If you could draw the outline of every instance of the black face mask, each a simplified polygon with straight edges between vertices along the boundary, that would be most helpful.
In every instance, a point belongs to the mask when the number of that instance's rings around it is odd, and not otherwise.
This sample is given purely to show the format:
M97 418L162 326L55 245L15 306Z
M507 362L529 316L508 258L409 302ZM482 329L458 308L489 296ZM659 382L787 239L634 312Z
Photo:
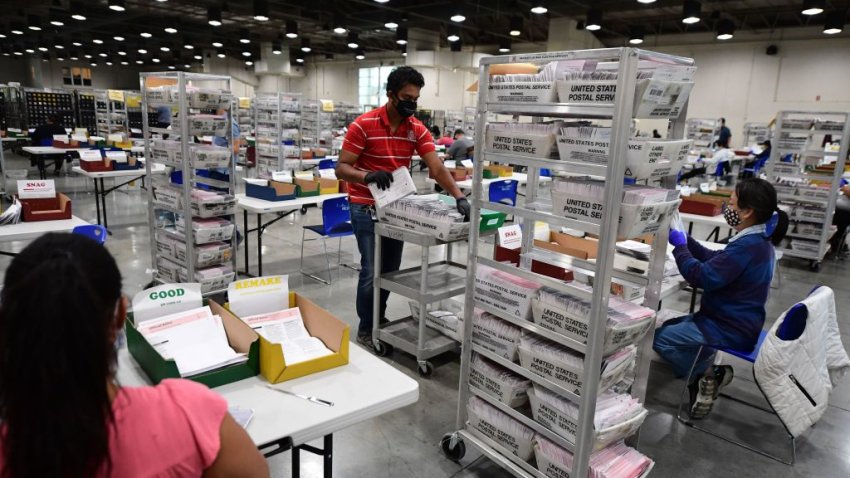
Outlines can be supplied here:
M418 106L416 101L408 100L402 100L396 96L397 103L396 103L395 107L398 112L403 118L407 118L413 115L416 111Z

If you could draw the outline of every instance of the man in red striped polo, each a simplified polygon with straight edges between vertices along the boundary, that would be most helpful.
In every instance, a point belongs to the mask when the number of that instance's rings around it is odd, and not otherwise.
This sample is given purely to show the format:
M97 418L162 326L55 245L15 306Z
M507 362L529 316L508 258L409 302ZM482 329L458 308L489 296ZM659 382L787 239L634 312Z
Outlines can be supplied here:
M430 132L420 121L413 117L424 81L423 76L414 68L404 66L394 69L389 75L386 86L387 102L384 106L362 115L351 124L342 147L336 171L337 177L348 182L352 224L361 257L361 267L356 298L356 308L359 319L357 342L372 349L374 248L375 244L374 225L375 218L374 201L368 186L373 183L383 190L389 188L392 181L392 171L400 167L410 167L412 154L417 153L432 172L438 184L456 199L458 211L468 218L470 210L469 203L439 159ZM401 264L403 241L382 238L382 274L398 270ZM384 319L389 291L381 290L379 318Z

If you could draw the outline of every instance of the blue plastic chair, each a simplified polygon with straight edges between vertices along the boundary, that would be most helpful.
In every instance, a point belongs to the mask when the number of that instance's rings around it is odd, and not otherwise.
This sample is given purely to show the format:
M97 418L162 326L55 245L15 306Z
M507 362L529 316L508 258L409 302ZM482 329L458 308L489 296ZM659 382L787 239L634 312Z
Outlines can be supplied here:
M700 347L699 351L692 365L685 383L680 400L677 418L682 423L733 444L788 465L793 465L796 459L796 442L794 436L790 434L781 419L780 419L788 434L791 446L791 457L788 461L730 437L723 435L700 426L689 418L685 419L682 413L682 396L688 396L688 385L691 381L695 366L704 348ZM776 331L776 336L782 340L796 340L805 330L809 312L805 305L801 303L797 303L788 310L782 322ZM718 348L717 350L754 364L755 364L764 341L769 331L761 330L757 343L752 351L748 352L727 348ZM769 409L723 393L718 394L723 397L759 410L773 414L778 416L769 403ZM758 391L762 391L760 386ZM812 292L818 288L815 287Z
M350 205L347 197L328 199L322 203L322 214L323 224L303 226L302 232L301 255L299 269L302 274L330 286L332 280L330 262L327 250L326 239L331 238L339 238L337 271L339 275L339 267L341 263L341 241L343 237L354 235L350 217ZM305 241L311 241L321 239L323 243L324 253L327 264L328 278L327 280L304 271L303 266L304 245ZM319 235L319 237L308 239L304 237L309 230Z
M742 175L750 174L753 178L758 174L761 169L763 169L766 163L769 158L765 157L756 161L754 165L748 168L743 168Z
M489 202L505 204L511 206L515 206L517 201L518 181L511 179L509 180L500 180L491 182L489 186Z
M107 236L107 230L103 225L91 224L89 225L82 225L75 227L72 231L72 233L82 235L90 238L102 245L105 243Z
M334 169L336 165L336 161L329 159L323 159L325 160L320 160L318 164L318 169Z

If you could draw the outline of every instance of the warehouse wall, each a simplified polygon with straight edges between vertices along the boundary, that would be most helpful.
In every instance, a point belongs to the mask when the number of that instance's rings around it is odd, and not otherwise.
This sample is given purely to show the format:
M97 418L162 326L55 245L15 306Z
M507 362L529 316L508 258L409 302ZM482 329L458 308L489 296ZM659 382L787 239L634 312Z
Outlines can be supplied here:
M768 122L781 110L850 111L850 92L846 80L850 75L850 38L783 41L763 41L742 43L693 45L672 47L661 46L650 49L694 58L698 67L696 82L689 105L688 117L725 117L733 135L733 145L742 146L742 129L745 121ZM779 46L779 55L771 56L765 55L765 48L771 44Z
M36 86L33 79L39 75L32 70L40 68L41 87L52 88L59 88L63 87L61 69L67 67L77 66L90 68L92 72L92 82L94 88L103 89L126 89L139 90L139 80L138 71L128 67L116 66L109 67L104 65L96 67L90 67L88 62L74 62L70 61L60 62L55 61L45 62L38 60L29 60L22 58L0 57L0 82L4 83L13 82L18 82L27 87Z

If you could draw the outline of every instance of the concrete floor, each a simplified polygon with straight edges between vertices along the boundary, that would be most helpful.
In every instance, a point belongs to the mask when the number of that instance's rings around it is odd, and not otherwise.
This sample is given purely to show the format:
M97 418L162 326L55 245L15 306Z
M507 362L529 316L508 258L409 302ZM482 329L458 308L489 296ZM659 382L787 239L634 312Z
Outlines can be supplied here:
M653 363L646 406L651 412L641 431L639 449L658 462L651 476L662 478L734 476L739 477L850 477L850 378L834 389L828 410L819 424L798 439L798 462L792 468L683 426L674 418L681 382L673 380L668 367ZM335 433L334 475L339 477L406 478L471 477L502 478L510 475L470 450L460 464L447 460L439 450L439 439L455 428L459 360L451 353L434 360L437 370L429 380L418 377L413 358L397 351L386 360L420 383L419 403ZM263 238L264 273L290 275L290 287L307 296L356 328L357 320L353 306L357 272L342 267L330 287L305 278L298 273L301 225L321 222L320 211L311 208L306 215L296 213L269 228ZM133 295L151 280L145 191L118 191L107 197L112 235L106 243L121 267L126 294ZM850 284L847 280L850 261L826 261L819 273L809 272L807 263L787 258L781 262L782 286L772 292L767 306L769 323L818 283L834 288L839 312L850 310ZM740 438L748 438L777 453L788 453L783 427L770 416L754 413L737 404L720 402L705 425L728 430ZM72 197L74 214L94 222L95 212L91 183L83 178L60 177L59 189ZM731 393L758 399L751 378L751 366L729 360L735 367L737 377ZM306 244L305 267L321 271L325 263L319 240ZM302 478L321 477L321 460L302 453ZM273 477L290 477L289 453L270 459ZM389 318L399 318L409 313L407 303L399 297L391 297ZM359 261L353 237L343 238L343 262ZM665 301L665 308L687 311L689 296L686 292ZM843 342L850 345L850 317L846 312L839 316ZM417 246L406 248L404 266L417 264L420 258ZM22 159L6 156L11 169L28 166ZM0 243L4 251L19 251L24 243ZM255 237L251 237L252 270L256 272ZM0 256L0 268L6 269L9 259ZM696 229L695 236L702 239L709 232ZM416 174L417 182L424 186L423 175ZM335 261L335 240L329 246ZM240 249L239 260L241 269L243 257ZM32 169L30 177L37 177Z

